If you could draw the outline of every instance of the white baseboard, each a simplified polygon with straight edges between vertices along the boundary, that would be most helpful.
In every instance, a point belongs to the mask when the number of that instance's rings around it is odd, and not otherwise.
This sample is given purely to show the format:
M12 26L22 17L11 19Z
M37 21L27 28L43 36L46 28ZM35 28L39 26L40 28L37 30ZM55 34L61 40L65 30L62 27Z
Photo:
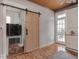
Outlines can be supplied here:
M65 48L72 51L73 51L77 53L78 53L78 50L67 47Z
M55 43L56 42L51 42L49 43L48 43L44 45L40 46L40 48L43 48L51 45Z

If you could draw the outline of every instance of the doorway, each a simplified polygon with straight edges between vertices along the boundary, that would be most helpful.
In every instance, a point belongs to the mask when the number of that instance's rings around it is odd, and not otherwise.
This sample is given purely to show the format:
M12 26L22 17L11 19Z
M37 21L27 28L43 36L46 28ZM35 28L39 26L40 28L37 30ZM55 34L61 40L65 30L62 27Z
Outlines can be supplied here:
M37 13L28 11L26 15L26 20L27 18L25 27L26 29L26 37L28 38L25 39L24 50L25 52L29 52L39 48L39 16L41 16Z
M6 35L8 46L8 54L11 55L24 52L24 45L23 41L24 43L23 34L22 35L23 32L23 25L22 21L23 23L22 14L22 10L21 10L14 8L10 7L6 7Z
M59 12L58 14L57 12L56 19L57 19L56 22L56 42L61 44L65 44L65 30L66 26L65 28L66 22L66 13L65 12L61 13L63 12Z

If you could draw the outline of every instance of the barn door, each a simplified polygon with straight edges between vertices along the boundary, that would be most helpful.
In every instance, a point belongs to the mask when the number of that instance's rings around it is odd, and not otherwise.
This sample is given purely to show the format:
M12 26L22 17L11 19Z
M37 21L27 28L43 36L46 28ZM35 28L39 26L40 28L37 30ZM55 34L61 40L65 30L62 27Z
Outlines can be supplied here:
M39 14L34 13L30 12L28 12L26 16L26 34L25 47L24 47L26 52L27 52L37 49L39 46Z

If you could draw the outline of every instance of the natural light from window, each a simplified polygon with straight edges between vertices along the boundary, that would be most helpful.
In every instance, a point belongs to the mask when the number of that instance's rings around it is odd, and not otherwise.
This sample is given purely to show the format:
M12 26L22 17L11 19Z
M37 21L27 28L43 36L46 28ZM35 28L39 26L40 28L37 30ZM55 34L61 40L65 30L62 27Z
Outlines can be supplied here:
M6 16L6 23L11 23L11 17L10 16Z
M61 51L66 52L66 51L65 47L59 46L58 48L58 52Z
M58 15L57 19L58 17L58 19L61 18L66 17L66 16L65 12L64 14Z
M57 35L56 38L57 36L57 41L60 42L65 43L65 23L66 17L66 13L62 13L64 14L59 14L57 17Z

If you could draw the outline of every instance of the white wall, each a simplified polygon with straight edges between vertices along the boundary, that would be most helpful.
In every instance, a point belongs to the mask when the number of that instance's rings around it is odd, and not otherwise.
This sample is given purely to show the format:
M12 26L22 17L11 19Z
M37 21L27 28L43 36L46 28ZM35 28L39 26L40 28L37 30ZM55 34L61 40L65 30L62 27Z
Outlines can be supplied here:
M25 9L27 8L28 9L32 11L39 12L41 13L40 20L40 47L44 47L54 43L54 11L51 10L47 8L45 8L36 4L32 3L28 1L20 0L9 0L5 2L7 4L19 7Z
M68 9L67 11L67 15L66 28L66 45L68 48L72 48L73 49L78 50L78 7L74 7L76 8ZM74 35L70 35L71 30L72 32L73 30L75 34Z

